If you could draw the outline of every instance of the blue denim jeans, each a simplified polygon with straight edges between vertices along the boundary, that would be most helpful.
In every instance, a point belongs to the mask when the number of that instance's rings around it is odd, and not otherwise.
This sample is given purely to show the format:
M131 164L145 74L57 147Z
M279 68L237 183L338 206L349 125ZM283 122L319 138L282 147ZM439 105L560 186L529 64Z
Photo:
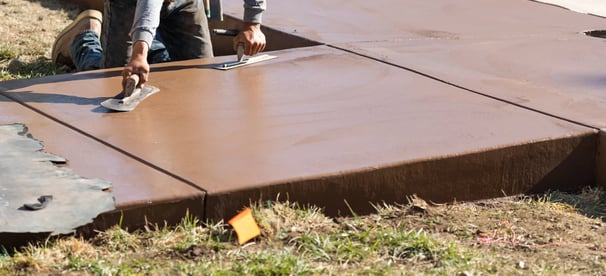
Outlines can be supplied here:
M211 40L207 20L201 0L177 0L173 2L165 2L162 8L160 16L160 24L157 29L155 38L148 52L148 63L152 64L157 63L198 58L209 57L213 56ZM85 31L77 36L72 43L70 50L70 54L77 70L82 71L98 69L103 68L103 51L99 35L91 31Z
M101 44L98 34L92 31L85 31L76 36L70 47L70 54L77 71L82 71L98 69L102 67L103 50Z

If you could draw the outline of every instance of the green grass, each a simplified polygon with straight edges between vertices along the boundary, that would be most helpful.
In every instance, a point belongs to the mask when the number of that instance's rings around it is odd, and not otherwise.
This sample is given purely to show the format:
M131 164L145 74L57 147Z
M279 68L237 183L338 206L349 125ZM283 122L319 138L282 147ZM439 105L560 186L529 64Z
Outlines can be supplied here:
M5 254L0 260L0 274L23 273L42 273L69 272L130 275L153 273L167 274L270 275L308 275L354 273L381 275L411 270L435 273L461 271L468 268L471 255L453 242L442 242L423 229L410 229L392 221L366 217L341 218L338 222L323 215L319 208L300 208L296 204L275 202L263 207L256 205L252 206L255 216L267 223L262 225L263 236L244 246L237 245L235 236L229 226L223 223L205 224L187 215L181 223L173 227L151 227L146 230L128 232L116 226L97 235L94 239L87 241L73 237L51 240L42 245L27 247L10 256ZM276 225L278 221L282 223L278 231Z
M41 52L37 57L30 57L20 61L19 57L22 53L10 46L4 45L0 45L0 81L7 80L22 79L35 78L58 74L69 72L72 69L61 66L58 66L50 61L51 60L43 56ZM9 68L9 63L14 60L17 60L23 64L14 68Z
M0 61L3 61L12 59L17 57L17 51L11 47L6 45L0 45Z

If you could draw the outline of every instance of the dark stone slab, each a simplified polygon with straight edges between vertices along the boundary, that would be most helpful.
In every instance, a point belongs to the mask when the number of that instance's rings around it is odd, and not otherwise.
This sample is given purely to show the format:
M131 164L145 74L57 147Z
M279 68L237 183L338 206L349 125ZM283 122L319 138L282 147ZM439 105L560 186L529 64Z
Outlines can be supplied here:
M73 233L77 228L92 222L95 217L102 213L111 211L115 209L113 196L110 183L104 180L83 178L68 168L58 166L57 163L65 163L67 160L55 155L43 152L43 146L41 142L27 135L28 129L24 124L12 124L10 125L0 125L0 231L1 245L7 247L13 243L1 237L5 234L10 232L14 235L26 233L39 234L49 233L54 235Z

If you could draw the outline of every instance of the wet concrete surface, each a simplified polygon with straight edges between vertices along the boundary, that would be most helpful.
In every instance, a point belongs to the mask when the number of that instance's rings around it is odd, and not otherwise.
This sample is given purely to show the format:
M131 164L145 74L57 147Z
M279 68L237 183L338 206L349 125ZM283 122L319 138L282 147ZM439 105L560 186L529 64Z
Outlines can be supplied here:
M314 1L310 2L282 1L271 5L272 10L264 18L265 24L287 33L312 39L354 54L358 54L385 63L479 94L538 112L598 129L604 129L605 97L606 80L603 76L605 54L602 30L606 29L606 19L588 14L604 16L603 12L606 5L594 0L499 1L495 0L456 2L440 0L436 1L328 1ZM238 8L232 3L228 3L228 12L234 14ZM599 38L585 36L586 31L595 31ZM606 163L602 162L597 172L606 170Z
M350 214L345 200L359 213L372 211L371 202L403 202L411 193L436 202L478 199L558 188L569 190L596 183L596 179L603 179L604 158L600 158L598 129L604 128L604 109L601 40L580 35L580 31L606 26L603 19L529 1L355 1L273 1L263 20L267 28L326 45L270 52L279 58L230 71L211 70L213 64L235 59L231 56L154 65L149 83L161 89L130 113L110 113L98 104L120 91L120 68L0 83L4 95L25 104L26 108L4 98L0 102L1 114L16 114L2 117L0 121L30 123L33 134L50 140L49 151L69 158L77 173L111 180L117 201L126 210L135 208L142 218L147 207L153 216L177 219L184 210L204 203L204 217L225 220L252 201L279 198L324 206L328 214ZM241 2L225 2L227 15L240 16ZM99 219L97 225L110 225L117 213ZM68 140L81 141L86 150L76 150ZM93 164L90 156L99 156Z
M358 211L367 212L372 209L369 202L400 202L413 192L435 201L468 200L520 193L558 186L569 189L594 182L596 131L474 94L401 69L325 46L318 46L274 52L279 58L235 70L223 71L210 68L213 64L235 58L227 57L154 65L150 83L162 90L144 101L133 113L111 113L95 105L99 98L113 96L119 91L119 77L114 70L50 77L48 83L29 84L28 80L5 83L5 94L115 148L128 153L135 159L166 172L207 192L207 217L226 218L253 200L275 198L278 194L302 202L326 206L328 214L347 213L346 200Z
M443 0L422 1L408 0L348 1L344 0L326 1L317 0L303 1L284 0L272 2L263 18L264 25L291 34L330 44L398 40L403 44L410 40L465 39L518 38L536 36L556 36L562 33L576 32L606 26L606 22L601 18L575 13L568 10L544 4L526 0L501 1L497 0L481 0L458 2ZM241 11L241 5L236 1L226 1L224 12L237 17Z
M604 115L606 110L606 79L602 74L606 68L600 60L606 59L606 54L601 51L604 42L594 38L588 38L576 34L562 38L538 39L530 38L495 41L480 40L472 41L411 42L404 45L399 43L385 42L351 44L342 46L360 53L374 57L385 56L386 51L390 57L382 58L393 64L425 74L440 81L464 88L472 92L500 99L506 102L597 128L606 127L606 119Z
M602 73L606 71L605 61L604 40L585 36L582 31L606 29L606 19L574 12L550 5L525 0L503 1L494 0L457 2L442 0L438 1L374 1L370 2L330 1L315 1L302 3L295 1L281 1L272 5L272 11L264 20L269 26L306 37L409 70L479 93L597 128L605 128L606 96L603 92L606 87L606 79ZM322 14L320 20L308 20L318 18Z
M110 182L118 211L106 214L99 218L105 223L98 228L112 225L118 222L121 215L124 221L132 226L141 226L146 215L148 220L162 223L166 220L174 220L177 216L169 217L153 215L158 207L168 205L167 209L174 208L180 209L180 215L184 214L184 206L198 205L197 209L192 208L190 212L202 215L203 211L205 193L197 187L193 187L143 163L99 141L102 137L91 137L77 129L68 126L39 110L33 110L0 95L0 124L10 124L18 122L25 124L29 129L29 134L43 143L44 151L64 157L69 160L66 166L83 177L88 178L99 178ZM56 96L50 95L47 100L57 102ZM4 183L0 182L3 186L11 183ZM85 106L86 99L81 102ZM41 101L42 97L36 96Z

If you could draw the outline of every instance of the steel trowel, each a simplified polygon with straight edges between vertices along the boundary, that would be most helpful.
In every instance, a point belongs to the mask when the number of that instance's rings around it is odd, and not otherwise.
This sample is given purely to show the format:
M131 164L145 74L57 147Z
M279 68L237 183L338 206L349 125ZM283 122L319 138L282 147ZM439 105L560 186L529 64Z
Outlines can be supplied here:
M155 93L159 91L159 88L149 85L144 85L141 87L136 87L139 83L140 78L137 74L133 74L127 78L125 86L123 91L115 97L106 100L101 103L102 106L111 110L118 111L126 112L134 110L140 102L141 103L145 99Z
M277 57L265 54L257 56L252 57L245 59L244 49L244 43L238 43L236 51L236 61L227 62L215 65L214 68L221 70L228 70L236 68L247 65L256 63L275 58ZM213 29L213 33L216 35L227 36L236 36L239 32L238 30L230 29Z

